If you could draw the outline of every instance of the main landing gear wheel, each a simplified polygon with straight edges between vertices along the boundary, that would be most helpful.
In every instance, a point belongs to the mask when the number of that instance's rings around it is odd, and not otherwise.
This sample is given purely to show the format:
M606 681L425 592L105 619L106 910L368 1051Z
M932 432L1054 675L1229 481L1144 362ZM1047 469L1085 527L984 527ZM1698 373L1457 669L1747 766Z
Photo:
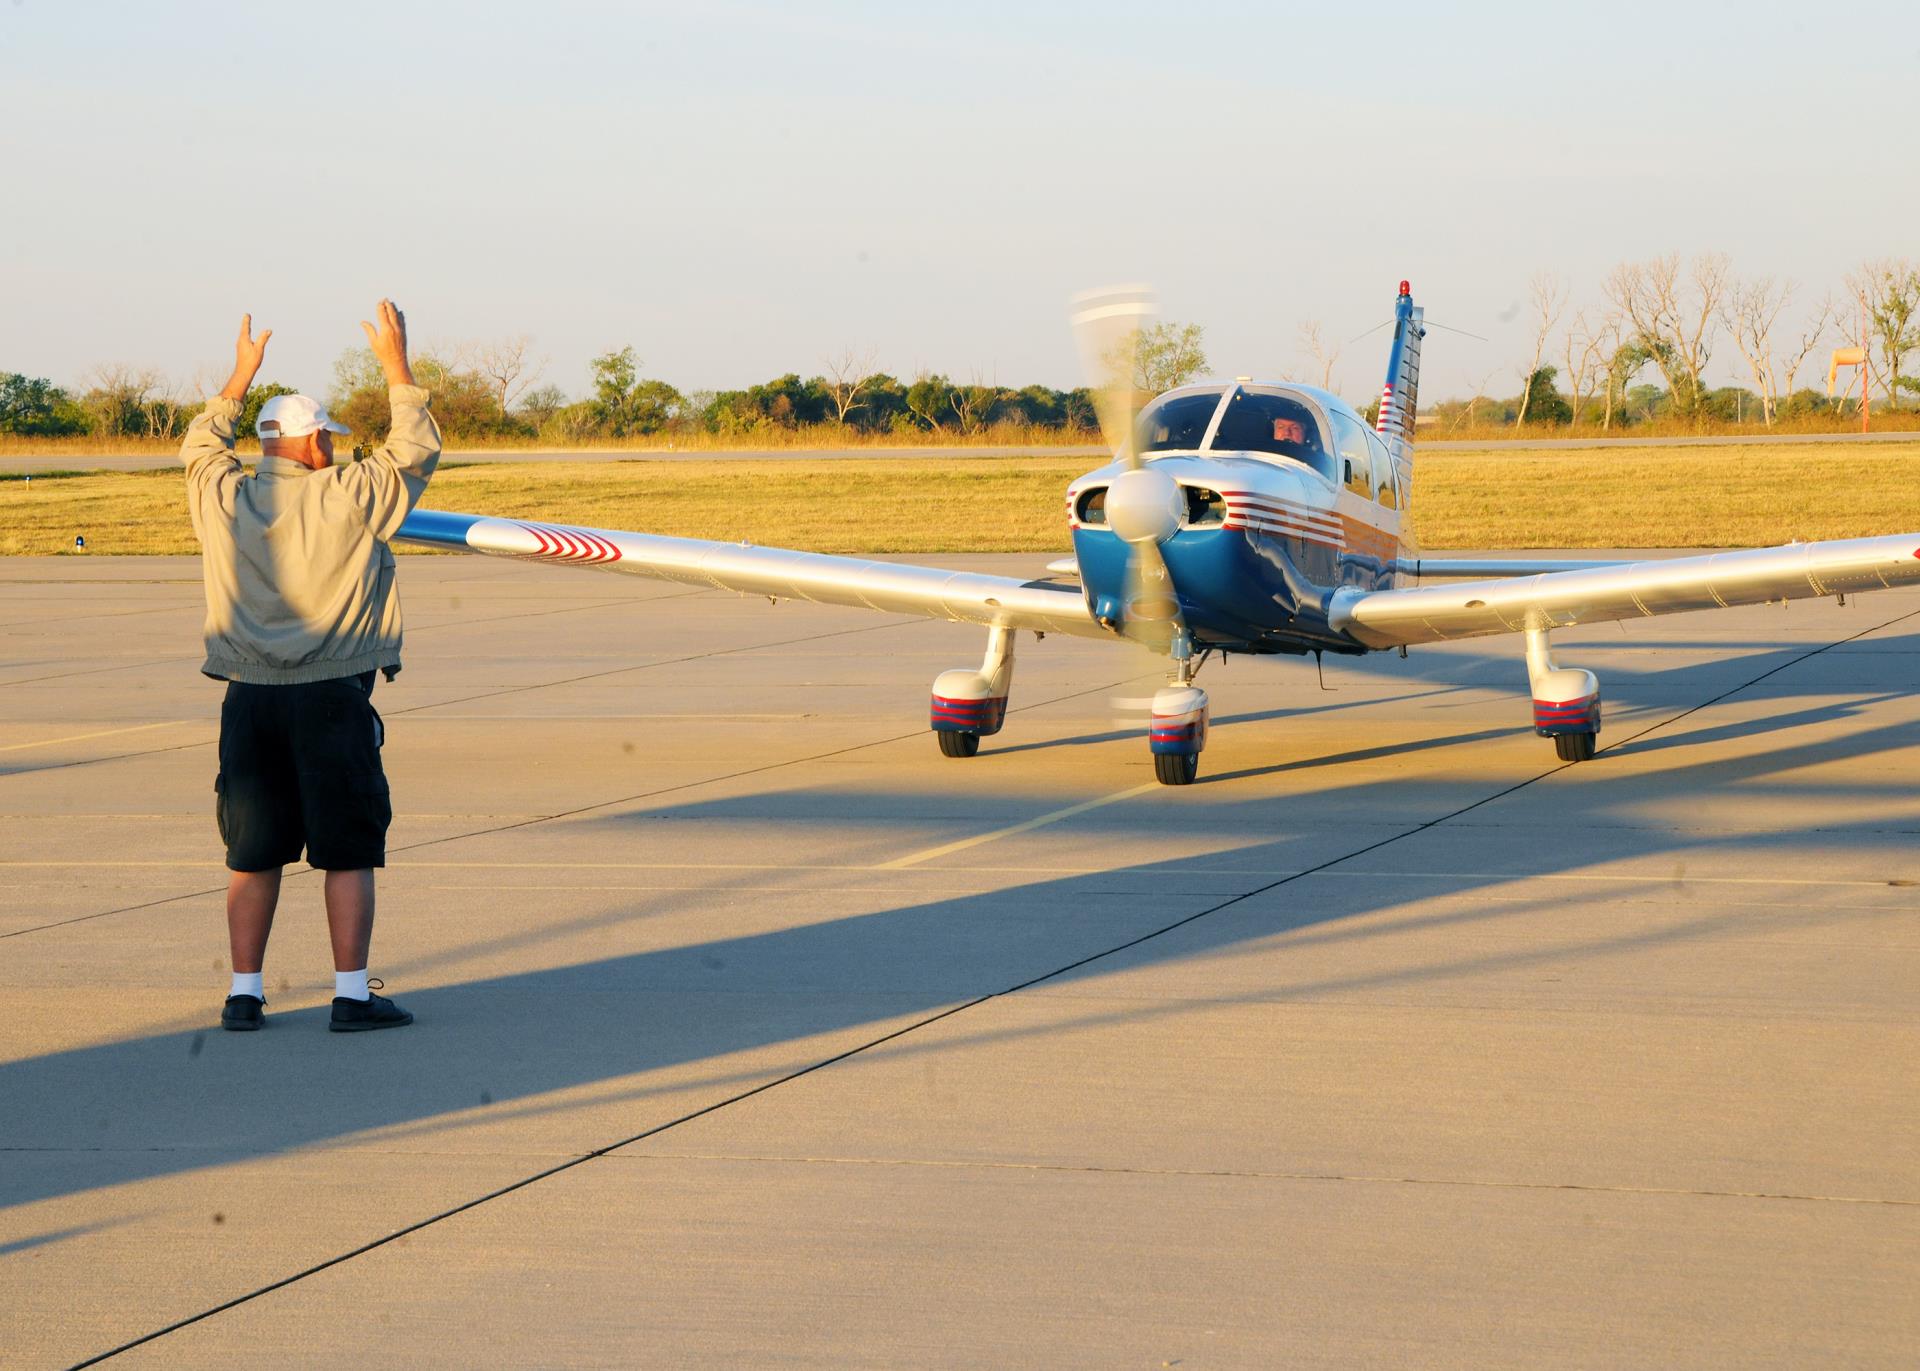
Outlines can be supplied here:
M1597 735L1590 733L1571 733L1558 735L1554 738L1558 759L1567 762L1576 762L1590 760L1595 756Z
M936 732L941 752L947 757L956 758L971 757L977 755L980 747L980 734L972 732L943 730Z
M1165 785L1185 785L1193 783L1197 776L1200 756L1196 753L1173 754L1169 753L1156 753L1153 757L1157 781Z

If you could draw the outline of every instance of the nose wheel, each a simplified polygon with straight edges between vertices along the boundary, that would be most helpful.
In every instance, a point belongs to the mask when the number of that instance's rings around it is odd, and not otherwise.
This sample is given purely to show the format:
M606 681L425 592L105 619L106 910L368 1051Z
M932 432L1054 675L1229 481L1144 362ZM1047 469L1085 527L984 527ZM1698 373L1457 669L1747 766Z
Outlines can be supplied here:
M1200 753L1206 745L1209 720L1209 707L1206 693L1190 684L1176 682L1157 691L1153 701L1149 740L1157 780L1164 785L1190 785L1197 778Z
M1199 761L1198 753L1171 754L1157 753L1153 757L1156 777L1162 785L1177 786L1191 784L1197 778Z

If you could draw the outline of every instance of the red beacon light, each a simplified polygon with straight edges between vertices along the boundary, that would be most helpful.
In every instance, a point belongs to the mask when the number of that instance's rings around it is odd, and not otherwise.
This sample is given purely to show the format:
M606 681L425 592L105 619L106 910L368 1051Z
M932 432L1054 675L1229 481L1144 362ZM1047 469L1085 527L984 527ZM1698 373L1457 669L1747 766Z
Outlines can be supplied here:
M1401 297L1410 296L1410 285L1408 281L1403 279L1399 285L1399 293Z

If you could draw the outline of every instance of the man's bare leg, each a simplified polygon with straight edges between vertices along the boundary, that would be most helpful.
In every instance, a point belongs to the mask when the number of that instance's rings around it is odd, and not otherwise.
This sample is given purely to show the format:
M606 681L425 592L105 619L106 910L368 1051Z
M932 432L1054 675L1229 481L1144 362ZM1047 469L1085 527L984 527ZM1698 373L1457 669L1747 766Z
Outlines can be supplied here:
M375 908L375 872L371 869L326 872L325 894L335 967L335 991L329 1030L337 1032L355 1032L404 1026L414 1021L414 1016L385 997L373 993L366 972Z
M325 872L325 900L335 972L362 971L367 968L375 910L375 873L373 869Z
M258 973L262 971L264 954L272 926L282 879L282 868L264 871L231 873L227 897L227 912L232 970L237 973Z

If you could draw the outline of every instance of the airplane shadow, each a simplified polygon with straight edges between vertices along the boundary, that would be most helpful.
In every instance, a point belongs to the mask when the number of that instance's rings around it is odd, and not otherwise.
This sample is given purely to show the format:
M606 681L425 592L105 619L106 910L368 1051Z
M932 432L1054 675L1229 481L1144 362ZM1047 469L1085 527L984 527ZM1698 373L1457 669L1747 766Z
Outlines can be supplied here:
M379 1129L394 1137L455 1125L481 1106L524 1116L581 1106L555 1092L585 1092L595 1104L656 1098L665 1108L609 1127L634 1132L953 1005L1001 993L1143 937L1215 898L1170 887L1167 858L1111 870L1040 880L990 892L897 903L796 925L755 928L786 916L758 905L786 897L747 890L748 875L716 881L698 893L703 905L732 909L734 931L672 946L650 921L686 898L675 890L593 895L601 909L435 953L437 968L507 951L532 955L591 924L638 948L571 964L469 978L407 993L420 1023L403 1032L342 1039L323 1032L324 1007L276 1015L267 1033L238 1036L194 1027L0 1063L2 1207L342 1141ZM1420 984L1551 960L1618 956L1650 943L1718 935L1746 916L1737 910L1634 933L1600 927L1544 950L1476 940L1456 954L1394 949L1409 923L1356 883L1340 896L1246 902L1072 971L1075 979L1225 954L1271 938L1371 940L1381 950L1363 976L1265 986L1259 998ZM1581 791L1532 796L1573 806L1597 828L1631 817L1649 795L1711 786L1733 775L1749 787L1777 780L1782 805L1805 793L1786 773L1914 744L1916 726L1899 721L1735 759L1687 761L1684 730L1656 753L1674 759L1663 770L1608 773L1602 762L1574 769ZM1297 797L1252 797L1207 815L1208 831L1262 836L1177 866L1208 870L1212 889L1231 883L1232 868L1295 872L1327 860L1329 825L1301 817ZM1827 845L1886 828L1823 822L1811 813L1804 825L1750 836L1682 830L1642 839L1660 854L1781 846L1807 834ZM844 788L828 814L807 790L754 799L750 822L847 823ZM1457 779L1415 776L1394 782L1396 803L1428 816L1459 805L1464 793ZM1093 810L1084 822L1119 833L1164 834L1179 812L1146 804ZM617 827L668 814L748 821L736 800L643 809L591 821ZM1547 906L1491 900L1431 918L1450 924L1522 920ZM857 810L878 834L899 830L912 797L871 792ZM1587 858L1585 824L1564 831L1539 869L1574 870ZM1183 1011L1174 1003L1088 1008L1083 1022L1118 1022ZM1372 784L1358 780L1314 791L1330 813L1353 812ZM1397 746L1248 770L1243 777L1409 750ZM970 1032L1005 1036L987 1015L941 1047L906 1042L898 1050L956 1050ZM1806 723L1850 717L1865 706L1858 699L1804 712ZM1812 907L1792 916L1809 925L1858 915ZM1460 879L1457 889L1495 891L1507 875ZM1883 782L1846 784L1856 797L1879 798ZM1552 909L1606 896L1553 893ZM1445 748L1486 735L1460 734L1425 745Z

